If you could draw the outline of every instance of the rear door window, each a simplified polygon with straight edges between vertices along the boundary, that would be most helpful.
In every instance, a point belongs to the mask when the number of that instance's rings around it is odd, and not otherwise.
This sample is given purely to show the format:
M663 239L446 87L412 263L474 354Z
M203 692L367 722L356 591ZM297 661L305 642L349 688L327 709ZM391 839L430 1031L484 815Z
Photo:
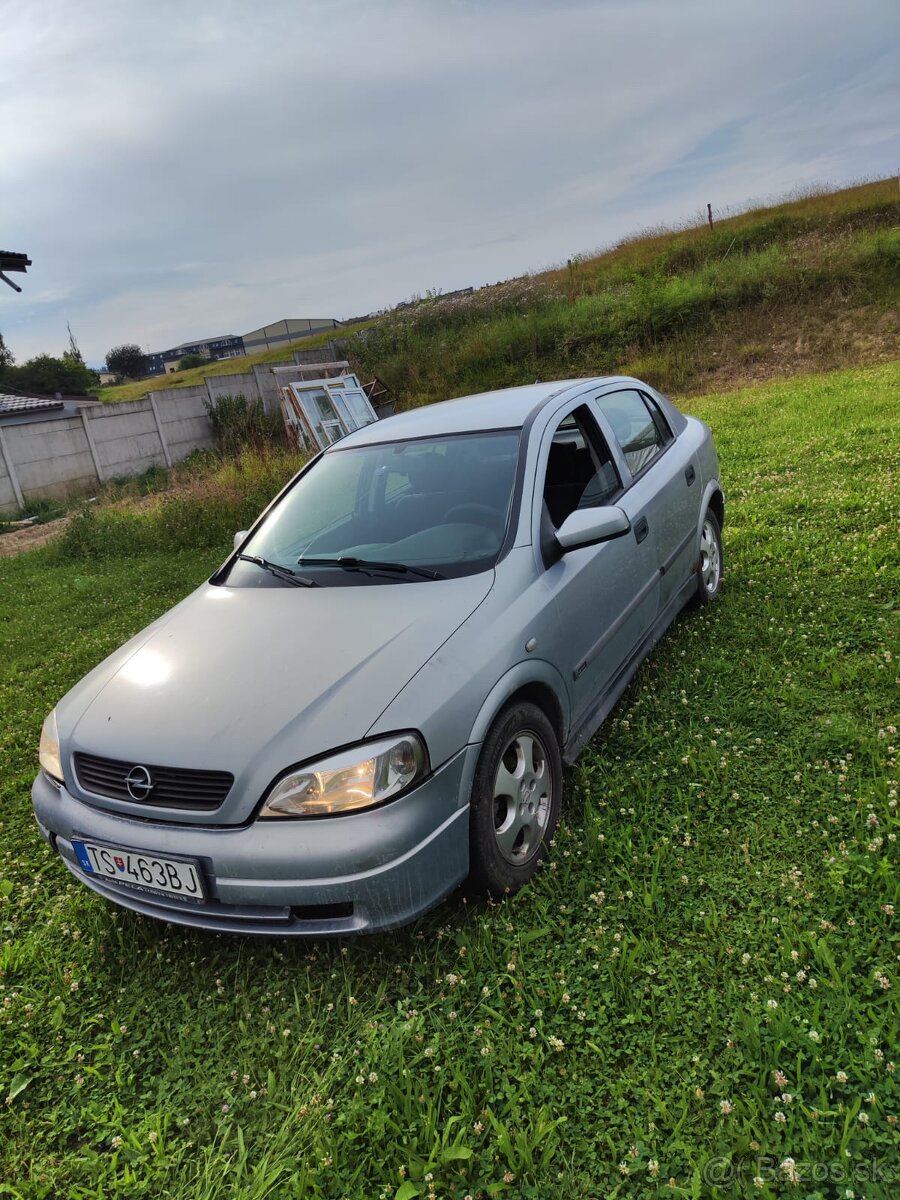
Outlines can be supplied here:
M628 467L633 477L642 473L658 456L672 439L673 435L657 405L648 397L636 390L628 389L599 396L596 403L609 423L623 453Z

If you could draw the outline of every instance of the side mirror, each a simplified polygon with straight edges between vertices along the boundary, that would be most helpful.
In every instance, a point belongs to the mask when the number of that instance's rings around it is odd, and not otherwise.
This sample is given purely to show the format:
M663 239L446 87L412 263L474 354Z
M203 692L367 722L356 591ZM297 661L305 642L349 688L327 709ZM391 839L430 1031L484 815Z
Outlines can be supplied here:
M601 507L577 510L569 515L556 532L556 540L564 551L594 544L627 534L631 528L629 519L623 510L615 506Z
M235 533L233 541L233 547L236 551L246 538L248 533L246 529Z

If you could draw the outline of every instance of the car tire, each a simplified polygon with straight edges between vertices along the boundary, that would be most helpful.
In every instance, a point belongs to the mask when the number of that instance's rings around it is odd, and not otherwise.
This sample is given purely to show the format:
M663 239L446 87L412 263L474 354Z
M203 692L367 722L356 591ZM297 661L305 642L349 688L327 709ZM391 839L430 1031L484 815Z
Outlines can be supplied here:
M706 511L701 531L698 564L696 574L697 582L696 599L701 605L710 603L720 592L723 578L724 558L720 526L715 513L711 510Z
M500 713L485 739L474 778L470 815L470 860L469 891L496 897L514 893L532 878L544 857L559 820L562 788L562 763L556 731L544 712L533 704L525 702L512 705Z

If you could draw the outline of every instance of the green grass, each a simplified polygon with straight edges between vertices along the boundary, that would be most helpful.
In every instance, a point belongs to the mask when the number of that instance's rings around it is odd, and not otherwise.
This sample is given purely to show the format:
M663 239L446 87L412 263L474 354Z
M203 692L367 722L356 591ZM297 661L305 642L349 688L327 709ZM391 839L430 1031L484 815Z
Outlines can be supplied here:
M193 520L154 553L142 533L117 533L116 554L40 551L0 563L2 877L0 923L0 1195L34 1198L312 1198L713 1196L892 1197L898 1192L896 917L897 689L896 408L898 363L698 398L689 406L714 427L727 491L726 586L718 604L679 619L568 778L552 864L523 892L502 905L465 904L457 895L408 930L358 941L276 944L183 932L115 909L76 884L37 836L27 801L42 716L86 670L202 579L228 550L224 520L215 537ZM804 1182L788 1187L789 1158Z
M290 362L293 350L309 350L325 348L330 342L347 336L348 331L354 333L369 328L373 322L359 322L350 326L328 329L324 333L301 338L275 349L229 359L212 361L201 367L113 386L100 388L99 394L102 401L113 403L139 399L151 391L201 384L207 376L227 375L248 372L255 365Z
M710 378L747 379L749 361L758 376L764 364L772 375L846 366L896 353L900 296L900 196L893 180L805 198L728 218L714 226L648 233L599 255L576 257L565 268L483 289L473 296L394 313L377 323L350 351L351 360L366 377L379 376L405 406L532 381L620 372L642 376L656 386L678 392L708 390ZM749 356L741 349L749 342L755 352Z
M837 190L822 189L769 206L717 217L713 231L702 223L642 232L603 252L577 255L568 264L477 291L474 296L444 301L437 294L421 304L295 343L301 349L316 349L347 338L350 363L367 379L377 376L388 385L400 407L531 381L623 371L675 392L709 390L767 376L843 367L894 357L900 334L900 205L895 177ZM202 383L204 376L247 371L254 365L287 360L292 346L100 391L103 401L134 400L151 390Z
M53 499L41 499L33 502L24 509L18 510L8 516L0 514L0 534L11 531L17 527L17 523L27 518L31 518L31 523L35 525L45 524L64 514L66 510L66 502Z

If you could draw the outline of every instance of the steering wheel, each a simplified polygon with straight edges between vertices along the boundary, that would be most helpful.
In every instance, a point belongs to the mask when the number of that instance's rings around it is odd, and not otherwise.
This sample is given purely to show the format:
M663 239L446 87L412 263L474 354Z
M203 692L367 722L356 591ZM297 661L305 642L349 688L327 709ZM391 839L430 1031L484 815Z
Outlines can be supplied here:
M475 502L467 502L458 505L449 510L444 518L444 523L461 522L479 524L495 529L501 516L499 511L487 505Z

